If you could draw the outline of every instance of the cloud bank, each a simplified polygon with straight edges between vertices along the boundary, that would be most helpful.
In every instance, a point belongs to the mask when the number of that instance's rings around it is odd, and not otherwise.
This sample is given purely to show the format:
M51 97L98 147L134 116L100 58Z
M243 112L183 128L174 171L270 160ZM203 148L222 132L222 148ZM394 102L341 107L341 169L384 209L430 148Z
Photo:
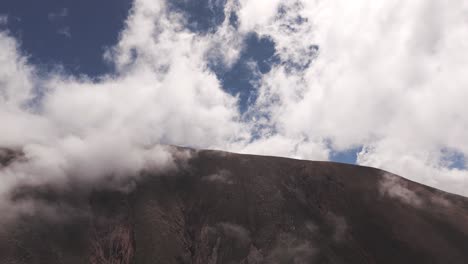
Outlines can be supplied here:
M468 169L463 159L455 164L453 157L466 157L468 153L468 115L463 107L468 100L468 75L463 74L468 62L467 2L460 0L445 2L438 0L394 1L287 1L231 0L224 3L224 21L206 32L190 30L187 14L170 8L165 1L135 0L118 42L103 54L103 58L115 66L115 72L96 78L69 75L59 70L45 73L39 66L28 63L28 55L22 53L17 40L4 31L0 32L0 146L22 150L29 161L0 170L1 183L0 194L23 178L34 181L63 179L73 172L80 172L80 177L100 177L107 174L124 174L145 168L150 163L168 159L158 145L167 144L319 160L328 160L331 153L362 147L356 163L382 168L419 182L452 192L468 195ZM244 113L239 110L239 96L226 91L209 63L215 60L228 70L236 62L245 46L244 39L253 33L271 40L275 46L275 62L254 84L257 96ZM238 23L231 22L234 13Z

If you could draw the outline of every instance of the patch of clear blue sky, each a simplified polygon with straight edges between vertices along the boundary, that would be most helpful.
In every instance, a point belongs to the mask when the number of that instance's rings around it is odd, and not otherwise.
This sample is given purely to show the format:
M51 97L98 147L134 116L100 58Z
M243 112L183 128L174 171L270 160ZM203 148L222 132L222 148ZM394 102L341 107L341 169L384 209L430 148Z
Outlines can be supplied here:
M19 40L24 53L28 55L31 62L40 66L42 70L52 70L59 64L63 65L63 70L73 74L84 74L94 77L113 71L112 66L108 64L101 58L106 47L111 46L117 42L119 33L128 14L131 4L131 0L41 0L37 1L15 0L0 0L0 14L8 15L8 21L7 28L13 36Z
M332 151L330 155L330 160L337 162L344 163L352 164L356 164L357 159L357 155L362 149L362 147L356 147L345 151L335 152L337 151Z
M91 77L98 77L104 74L114 72L112 66L105 62L102 56L105 48L114 45L118 40L119 33L122 29L132 3L131 0L39 0L35 1L17 0L0 0L0 15L8 15L8 23L6 27L14 37L19 40L23 52L28 56L31 63L38 65L41 70L46 72L62 65L64 71L76 75L85 74ZM318 50L317 46L312 46L304 65L290 65L286 62L280 62L276 55L275 43L269 37L260 37L254 33L250 33L244 40L244 50L240 53L240 58L232 67L227 68L218 61L210 61L208 66L215 72L227 92L239 96L240 102L239 108L242 113L257 99L255 83L277 63L285 63L296 70L300 67L308 67ZM170 12L183 12L187 18L187 28L200 34L205 34L213 31L225 20L224 7L226 0L170 0L169 5ZM334 161L352 164L356 163L356 156L362 147L358 147L342 152L332 152L330 158ZM461 153L454 152L449 155L452 168L465 168L465 158ZM232 26L237 27L237 14L231 13L228 18Z
M467 169L467 162L466 158L463 153L460 152L456 150L447 148L440 149L443 156L443 160L449 168L456 169L464 170Z

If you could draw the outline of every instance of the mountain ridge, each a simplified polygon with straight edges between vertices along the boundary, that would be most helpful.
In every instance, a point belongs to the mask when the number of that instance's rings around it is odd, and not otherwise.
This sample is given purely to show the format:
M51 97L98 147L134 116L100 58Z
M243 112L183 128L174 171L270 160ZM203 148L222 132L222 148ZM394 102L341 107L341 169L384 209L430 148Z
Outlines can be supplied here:
M375 168L322 161L308 161L278 157L238 154L213 150L190 150L176 147L174 151L189 151L189 159L176 161L178 168L156 173L148 171L128 182L133 187L117 189L101 185L89 186L73 186L63 189L52 186L32 187L24 186L14 194L15 201L34 201L41 205L38 210L21 215L11 224L0 231L0 263L144 263L394 263L463 263L468 257L468 199L432 188Z

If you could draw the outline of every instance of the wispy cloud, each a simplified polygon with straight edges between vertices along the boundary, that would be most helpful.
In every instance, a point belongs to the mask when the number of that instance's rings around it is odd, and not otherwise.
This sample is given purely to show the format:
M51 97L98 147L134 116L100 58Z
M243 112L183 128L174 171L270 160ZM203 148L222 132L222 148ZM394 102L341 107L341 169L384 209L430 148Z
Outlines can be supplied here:
M64 27L60 28L57 32L59 34L64 36L68 38L71 38L72 35L71 34L70 27Z
M202 179L205 181L221 183L226 184L233 184L233 180L231 178L232 173L229 171L225 170L221 170L217 172L216 173L205 176Z
M61 9L55 12L51 12L48 14L48 18L50 21L54 21L58 20L63 19L63 18L68 16L68 8L61 8Z
M0 14L0 26L5 25L7 24L9 19L8 15L4 14Z
M386 174L382 176L379 187L380 194L384 196L388 196L399 200L402 202L418 208L424 206L423 200L413 191L408 188L406 182L402 179L394 175Z

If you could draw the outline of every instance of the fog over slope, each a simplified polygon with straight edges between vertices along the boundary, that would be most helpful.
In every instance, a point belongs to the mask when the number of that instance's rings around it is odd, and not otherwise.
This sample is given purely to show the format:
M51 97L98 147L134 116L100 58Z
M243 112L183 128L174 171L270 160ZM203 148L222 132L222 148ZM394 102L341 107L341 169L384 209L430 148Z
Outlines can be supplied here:
M20 42L4 30L0 32L0 146L21 151L26 161L0 170L0 195L4 195L19 182L66 181L72 175L94 178L131 173L171 159L158 144L167 144L328 161L331 153L362 147L357 163L383 168L419 182L466 196L468 172L464 158L468 153L468 117L464 106L468 98L468 80L464 70L468 65L466 19L468 9L466 1L375 1L360 0L347 3L340 1L208 1L215 10L222 10L225 19L203 32L192 30L188 13L170 7L167 1L135 0L118 42L104 52L103 57L117 69L114 73L94 78L70 75L58 68L48 72L28 62L28 55L21 51ZM271 40L275 44L275 60L269 72L261 73L256 62L251 62L251 70L260 77L252 84L256 93L244 113L239 110L239 98L227 92L210 65L215 64L228 68L235 64L245 46L245 39L252 34ZM8 23L8 17L3 15L0 24ZM235 15L237 24L230 22Z
M19 213L15 220L2 224L0 230L0 263L44 263L51 264L100 263L124 264L167 263L348 263L463 263L468 257L466 246L468 239L468 199L433 189L377 169L327 162L314 162L262 156L242 155L222 152L167 149L173 153L186 153L173 159L173 169L159 170L147 170L139 175L131 175L131 181L105 181L114 183L113 189L107 184L87 184L83 182L70 182L68 186L22 184L8 196L14 203L33 201L43 209Z

